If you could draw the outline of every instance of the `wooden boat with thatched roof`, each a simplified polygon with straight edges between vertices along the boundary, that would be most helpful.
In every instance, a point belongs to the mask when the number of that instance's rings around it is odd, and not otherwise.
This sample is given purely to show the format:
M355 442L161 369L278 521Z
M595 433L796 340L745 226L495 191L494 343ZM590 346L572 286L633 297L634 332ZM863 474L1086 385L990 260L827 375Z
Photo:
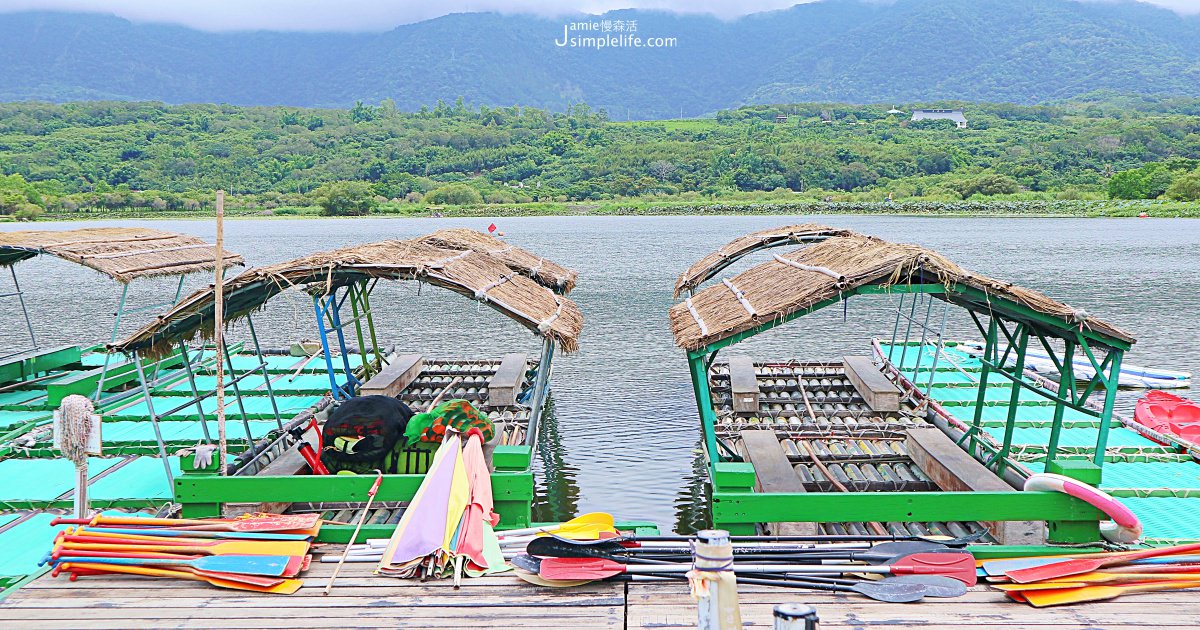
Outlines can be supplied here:
M221 472L217 458L196 457L212 443L190 449L175 480L175 499L185 517L201 517L250 511L316 511L335 521L355 522L374 476L315 475L301 453L301 443L317 444L317 433L332 408L357 395L381 394L400 398L420 413L443 395L466 399L484 410L498 429L485 451L493 468L492 483L501 529L529 526L533 496L532 456L539 437L539 423L548 398L551 367L557 350L575 351L584 320L576 304L565 295L575 286L576 272L483 233L456 228L408 240L390 240L316 253L273 265L249 269L223 283L225 323L244 322L261 362L238 366L229 360L236 353L217 346L203 361L222 361L228 370L224 389L232 401L226 406L231 426L247 423L251 403L261 408L279 398L274 389L285 381L272 369L271 356L259 350L252 316L284 291L306 292L312 302L321 350L305 360L324 367L323 396L298 414L285 416L279 431L262 440L245 439L243 452ZM370 295L380 280L411 281L443 288L492 308L532 332L542 343L536 359L516 352L497 359L426 358L410 347L383 348L377 338ZM137 361L187 353L213 339L217 288L209 286L183 298L175 306L109 349ZM434 449L429 445L408 445L398 474L386 475L362 536L388 537L420 483ZM195 411L211 423L206 406L217 391L215 380L200 381L198 363L175 388L184 395L161 400L153 396L153 379L143 379L151 416L159 418ZM322 540L345 541L353 527L334 525L321 529Z
M216 266L215 246L195 236L144 228L85 228L81 229L0 232L0 266L7 267L13 284L1 297L19 304L27 339L0 352L0 496L0 546L10 551L0 556L0 589L38 570L37 562L59 528L48 526L54 516L71 507L76 497L76 469L52 444L52 415L66 397L73 394L88 396L103 417L104 454L88 460L86 498L95 508L155 511L174 496L168 479L179 460L171 455L175 447L203 437L206 426L186 417L161 428L142 412L142 393L136 386L139 368L166 380L181 373L183 358L174 354L138 365L104 350L104 345L44 345L45 331L39 331L47 316L64 321L96 315L69 312L70 300L62 300L54 313L32 313L26 302L27 291L37 292L39 288L18 282L18 263L48 255L92 269L121 286L112 315L112 334L104 342L114 341L129 317L170 306L178 300L187 278L199 272L212 272ZM175 290L165 297L144 278L179 277ZM244 264L241 255L227 251L222 259L225 268ZM131 293L135 301L147 305L131 307Z
M939 534L958 536L986 529L986 540L1008 545L1098 542L1103 515L1077 499L1055 493L1022 491L1023 483L1033 472L1054 472L1101 486L1143 517L1149 536L1167 541L1200 536L1178 517L1200 507L1190 494L1200 469L1185 453L1146 443L1113 416L1121 358L1135 341L1129 332L1040 293L966 270L935 251L807 223L743 235L695 264L678 278L670 320L676 344L686 351L703 431L714 525L741 534L764 528L778 533ZM892 340L873 340L874 355L853 354L825 361L765 360L730 354L728 347L826 307L841 304L854 295L896 302ZM1087 382L1049 383L1026 371L1024 357L1035 344L1061 366L1083 356L1095 369ZM951 313L979 330L987 345L981 352L966 353L941 338ZM801 246L705 288L700 286L746 255L785 245ZM1166 467L1185 482L1171 494L1172 505L1146 505L1156 469ZM1119 482L1105 483L1114 466L1120 473ZM1138 452L1156 464L1136 464ZM1004 553L1002 545L981 553Z

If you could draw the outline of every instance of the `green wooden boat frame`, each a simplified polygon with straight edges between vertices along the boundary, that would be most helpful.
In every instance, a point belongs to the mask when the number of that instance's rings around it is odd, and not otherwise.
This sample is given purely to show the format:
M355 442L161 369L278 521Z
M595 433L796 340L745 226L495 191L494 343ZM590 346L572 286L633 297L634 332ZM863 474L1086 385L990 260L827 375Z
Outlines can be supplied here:
M221 475L215 462L203 467L196 464L194 455L185 455L182 464L183 474L172 478L175 499L184 518L219 517L226 503L364 503L374 478L368 475ZM330 278L327 290L309 291L332 388L323 405L352 396L371 374L380 372L384 358L378 347L370 297L379 277L358 277L353 267L335 267L326 274L322 269L321 286ZM448 286L443 282L435 284L483 302L530 327L542 339L540 361L533 383L526 444L496 446L492 454L494 510L501 518L499 530L530 527L535 486L532 465L538 423L549 393L549 375L557 344L554 337L496 305L470 287ZM249 321L251 312L282 291L275 280L260 280L226 291L226 312L243 312ZM375 498L380 502L404 502L412 499L426 476L422 474L386 474ZM199 324L173 312L160 318L154 335L172 339L181 356L189 351L184 337L191 338ZM265 376L266 365L252 322L248 328L259 365L239 374L234 371L229 348L215 349L217 356L223 355L229 373L227 385L234 385L234 398L240 406L243 395L236 382L259 371ZM348 542L354 526L330 524L321 528L319 540L327 542ZM179 399L178 410L194 404L200 414L200 401L216 394L198 391L193 370L186 371L194 397ZM358 538L389 538L396 525L364 524ZM360 343L362 365L356 369L350 364L346 336L352 325L354 338ZM347 381L338 382L331 351L334 343L340 351ZM280 429L288 429L311 417L311 410L286 423L281 420ZM149 401L151 380L142 373L139 380ZM424 281L414 276L397 276L384 279ZM133 350L131 362L140 367L139 353ZM546 287L558 296L566 292L560 288ZM349 304L349 317L342 318L341 310ZM266 451L251 451L253 458ZM361 345L370 339L371 348Z
M990 377L998 376L1009 381L1011 394L1004 441L983 463L999 475L1006 471L1021 390L1026 388L1056 405L1048 451L1048 470L1093 483L1099 482L1123 354L1133 341L1088 328L1023 304L962 283L936 283L888 284L886 279L841 289L837 295L687 351L690 377L701 423L711 490L711 511L714 526L738 534L752 534L760 522L796 522L1046 521L1051 542L1091 542L1099 540L1098 521L1104 516L1088 504L1063 494L1042 492L970 492L756 493L754 465L722 456L717 444L716 417L707 375L720 350L855 296L914 296L903 342L909 343L919 294L966 309L986 342L974 423L968 427L959 443L970 452L990 447L979 438L984 395ZM1036 339L1064 373L1070 375L1075 352L1087 356L1097 374L1080 388L1073 378L1065 378L1056 392L1032 385L1023 378L1025 355L1031 339ZM1077 409L1099 420L1095 462L1054 461L1065 408ZM689 296L698 285L743 256L771 247L824 241L826 237L809 235L797 239L780 238L732 253L722 252L722 261L686 288ZM1100 387L1105 391L1102 409L1098 411L1084 405ZM1056 352L1049 339L1062 339L1064 351ZM893 335L898 335L902 325L899 308ZM1099 348L1105 351L1103 360L1096 359Z

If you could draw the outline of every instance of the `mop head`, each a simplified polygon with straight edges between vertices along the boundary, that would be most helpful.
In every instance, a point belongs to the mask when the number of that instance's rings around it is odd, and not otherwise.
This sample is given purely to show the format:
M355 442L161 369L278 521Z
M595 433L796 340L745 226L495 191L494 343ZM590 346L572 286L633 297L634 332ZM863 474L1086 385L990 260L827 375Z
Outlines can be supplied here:
M58 446L64 457L79 466L86 465L88 454L88 446L91 435L94 411L92 400L80 395L71 395L64 398L61 404L59 412L58 435Z

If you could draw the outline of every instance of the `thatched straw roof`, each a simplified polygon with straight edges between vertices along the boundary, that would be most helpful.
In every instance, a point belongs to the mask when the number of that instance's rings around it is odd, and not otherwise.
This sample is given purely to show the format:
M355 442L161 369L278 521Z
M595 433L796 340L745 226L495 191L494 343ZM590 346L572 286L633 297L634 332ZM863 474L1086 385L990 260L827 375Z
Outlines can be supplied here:
M576 272L485 233L465 228L455 228L437 231L418 240L437 247L462 251L468 249L488 254L502 261L511 268L564 295L568 294L575 286L577 276Z
M768 229L741 236L701 259L679 276L675 285L675 297L678 297L688 290L693 290L742 257L759 250L791 243L815 242L836 236L847 236L853 233L849 230L837 229L817 224L799 224Z
M961 284L973 287L987 294L989 301L1007 300L1062 321L1064 327L1083 328L1130 343L1136 341L1129 333L1037 292L967 271L934 251L913 245L895 244L872 237L852 233L848 236L835 237L783 255L701 291L670 309L670 322L677 345L689 350L695 350L774 320L784 317L868 285L942 284L950 290ZM951 290L944 297L952 302L981 310L990 308L987 302L973 302L961 293Z
M445 288L488 305L541 336L551 336L566 352L575 351L583 324L582 316L574 301L558 295L492 255L471 249L451 249L430 245L424 237L410 240L390 240L317 253L274 265L250 269L225 282L226 324L261 307L274 296L291 287L301 287L315 295L328 295L336 288L366 279L416 280ZM196 292L182 300L168 312L113 347L122 352L138 351L152 356L170 351L172 344L199 334L210 339L213 332L214 291L211 287Z
M84 228L65 231L32 231L0 232L0 267L6 267L41 254L48 254L92 268L122 283L141 277L185 274L215 269L215 246L197 237L145 228ZM224 257L225 267L245 264L240 255L226 251Z

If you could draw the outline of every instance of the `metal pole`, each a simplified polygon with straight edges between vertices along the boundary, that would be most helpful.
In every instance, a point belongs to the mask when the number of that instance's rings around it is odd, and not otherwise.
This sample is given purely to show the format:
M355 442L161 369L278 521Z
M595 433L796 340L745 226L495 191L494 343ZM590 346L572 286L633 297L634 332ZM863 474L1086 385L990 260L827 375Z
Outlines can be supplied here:
M373 352L377 363L382 370L384 358L379 345L373 320L373 313L369 301L369 297L378 281L377 278L366 288L361 295L364 308L366 315L366 319Z
M899 302L896 308L896 315L891 342L889 346L888 357L888 361L891 362L894 348L898 334L898 329L902 314L902 310L906 295L901 292ZM897 366L898 370L902 366Z
M364 379L369 379L371 375L371 368L360 318L359 300L355 288L355 284L347 285L347 296L349 297L355 328L356 338L358 342L361 362L363 369ZM364 308L363 315L366 313Z
M1112 360L1108 377L1105 382L1106 393L1103 410L1101 415L1094 459L1094 463L1098 466L1103 467L1114 405L1119 385L1120 372L1123 355L1123 351L1118 349L1110 349Z
M335 376L335 370L332 361L332 357L328 341L328 331L325 326L323 309L322 308L322 298L318 296L314 296L314 309L317 321L318 330L324 358L327 368L327 372L331 386L331 394L334 400L341 400L346 398L345 393L341 389Z
M534 399L531 411L530 425L526 437L526 444L530 446L536 446L536 439L547 391L553 357L554 345L553 339L548 336L544 338L542 351L539 361L539 365L534 385Z
M222 345L217 349L224 353L231 378L231 383L235 391L235 395L241 417L246 435L247 450L253 449L254 440L251 434L248 416L245 410L243 396L240 390L239 380L232 362L232 358L227 347L222 341ZM218 392L223 402L224 382L220 380Z
M917 294L913 296L911 304L910 313L907 319L906 333L904 339L901 357L898 367L903 374L904 364L911 335L911 330L915 316L916 308L921 294ZM919 374L922 358L919 351L916 365L915 365L913 375Z
M257 357L258 357L261 371L263 375L266 389L279 430L283 430L281 415L279 411L277 402L274 396L269 371L267 368L267 362L262 353L258 338L253 323L252 317L248 314L247 319L248 328L251 335Z
M152 397L139 355L134 351L133 360L140 380L147 411L150 417L158 446L159 454L164 466L169 484L173 490L174 479L159 424L158 418L154 411Z
M327 312L331 318L333 323L333 328L336 332L347 382L351 387L351 391L356 393L358 381L354 376L349 362L348 351L345 342L345 337L340 318L340 304L335 302L335 295L329 296L329 305Z
M976 453L979 440L978 435L982 425L982 417L986 400L986 391L997 340L997 333L995 315L989 317L989 323L985 340L984 356L981 365L981 371L978 387L975 411L971 428L966 434L971 436L968 451L973 457Z
M1075 341L1071 339L1064 339L1064 353L1065 359L1060 372L1060 379L1055 408L1045 461L1047 467L1055 460L1061 433L1065 408L1064 403L1064 397L1069 395L1074 382L1074 371L1073 360L1075 348Z
M709 471L714 487L716 483L715 466L720 458L715 431L715 423L716 419L712 404L707 377L707 372L704 366L704 354L694 356L689 354L689 368L698 409L701 418L706 450L709 462Z
M944 339L943 339L950 303L947 302L944 309L942 319L937 336L937 344L935 350L934 360L930 371L930 375L926 387L926 395L929 396L934 382L939 361L944 352Z
M15 291L18 298L24 316L31 342L34 351L38 350L38 346L33 328L26 305L23 298L23 293L20 288L15 271L15 267L10 266L9 270L14 283Z
M1029 337L1029 329L1024 325L1018 323L1016 357L1013 372L1015 378L1012 382L1004 436L1002 446L993 459L996 463L996 471L1002 474L1006 466L1006 458L1010 452L1019 406L1019 400L1022 389L1020 382L1023 377L1024 368ZM1002 364L998 369L1003 370Z
M197 386L195 380L194 371L192 370L190 353L187 348L184 342L180 340L179 345L180 351L184 361L185 370L195 402L196 410L200 419L204 436L206 442L211 444L211 437L208 430L206 416L203 410L202 401L199 395Z
M216 195L216 224L214 326L214 345L218 354L224 351L224 332L223 248L224 190L217 190ZM216 363L216 412L218 428L219 454L219 465L220 475L227 475L228 447L226 429L226 418L224 406L224 371L223 364L218 355Z

